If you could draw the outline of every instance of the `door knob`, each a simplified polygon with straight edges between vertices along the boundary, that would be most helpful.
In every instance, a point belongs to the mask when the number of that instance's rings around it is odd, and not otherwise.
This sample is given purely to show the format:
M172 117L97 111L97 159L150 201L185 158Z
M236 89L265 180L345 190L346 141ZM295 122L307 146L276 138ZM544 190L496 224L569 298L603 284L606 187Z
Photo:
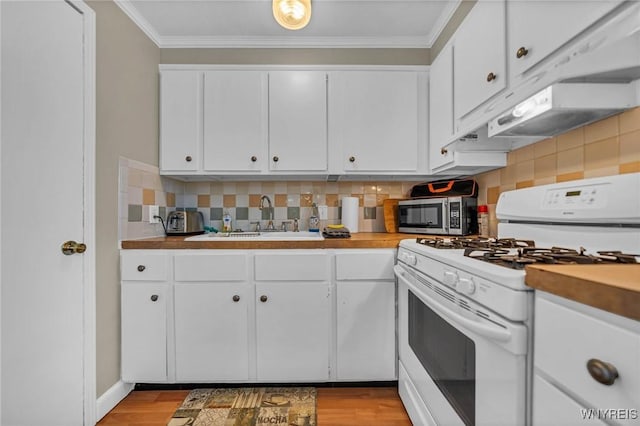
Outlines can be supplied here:
M517 50L516 55L516 57L519 59L527 55L529 51L525 47L521 47Z
M85 252L86 250L86 245L82 243L78 243L74 241L67 241L62 244L61 249L61 250L64 255L81 254Z

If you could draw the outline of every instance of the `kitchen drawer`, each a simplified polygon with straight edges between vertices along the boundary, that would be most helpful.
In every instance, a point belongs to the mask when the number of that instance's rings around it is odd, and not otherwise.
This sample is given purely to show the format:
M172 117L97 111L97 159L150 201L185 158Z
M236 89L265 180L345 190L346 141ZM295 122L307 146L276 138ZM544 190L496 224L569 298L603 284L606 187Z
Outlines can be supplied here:
M318 253L306 253L285 251L280 253L258 254L255 255L255 279L259 281L330 281L329 255Z
M532 425L537 426L578 425L590 425L605 426L605 423L595 418L587 419L588 413L582 406L540 376L535 374L533 384L533 402Z
M376 250L378 251L355 252L340 252L336 253L336 280L395 280L393 268L395 263L395 258L396 254L395 250Z
M541 292L536 292L534 359L536 368L542 371L551 382L558 384L586 403L589 407L604 408L635 408L640 406L640 322L621 317L596 309L558 298ZM592 378L587 369L587 362L591 359L596 359L612 364L617 369L619 376L612 385L604 385Z
M247 258L246 254L190 254L183 255L177 254L174 259L174 271L175 281L221 281L225 282L234 281L245 281L248 279Z
M121 253L121 279L124 281L166 281L168 278L169 265L170 259L168 255L163 253L158 254L144 253L135 253L128 251Z

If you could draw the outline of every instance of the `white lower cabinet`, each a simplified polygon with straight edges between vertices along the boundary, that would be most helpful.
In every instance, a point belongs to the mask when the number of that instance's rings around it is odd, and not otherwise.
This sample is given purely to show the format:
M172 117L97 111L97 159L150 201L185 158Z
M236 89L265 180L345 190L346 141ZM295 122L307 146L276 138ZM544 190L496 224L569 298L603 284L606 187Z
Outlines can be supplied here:
M248 284L204 282L206 283L180 283L175 285L175 342L176 382L208 382L249 379L248 308L253 298Z
M123 282L121 291L122 333L122 380L126 382L164 382L168 380L167 363L167 315L170 304L169 285L165 283L145 282Z
M329 327L330 323L329 286L327 282L289 282L265 283L257 282L256 287L256 340L257 378L259 382L329 381Z
M637 425L640 417L640 322L616 315L543 292L537 290L535 302L535 319L533 405L533 426L594 424Z
M376 381L395 380L397 365L395 337L395 283L393 273L396 249L360 250L123 250L121 256L122 296L122 380L134 383L281 382Z
M395 279L393 273L395 250L342 250L336 254L336 345L337 379L342 381L395 380L397 375Z

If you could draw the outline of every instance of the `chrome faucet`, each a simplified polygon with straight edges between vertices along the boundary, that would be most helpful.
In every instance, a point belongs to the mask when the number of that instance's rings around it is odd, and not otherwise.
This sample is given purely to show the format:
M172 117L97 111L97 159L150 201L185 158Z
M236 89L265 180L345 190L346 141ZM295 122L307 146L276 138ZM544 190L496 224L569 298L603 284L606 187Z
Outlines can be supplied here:
M270 199L267 195L263 195L260 200L259 209L262 210L265 208L264 203L265 199L268 203L269 221L266 228L267 231L274 231L275 229L273 222L273 208L272 203Z

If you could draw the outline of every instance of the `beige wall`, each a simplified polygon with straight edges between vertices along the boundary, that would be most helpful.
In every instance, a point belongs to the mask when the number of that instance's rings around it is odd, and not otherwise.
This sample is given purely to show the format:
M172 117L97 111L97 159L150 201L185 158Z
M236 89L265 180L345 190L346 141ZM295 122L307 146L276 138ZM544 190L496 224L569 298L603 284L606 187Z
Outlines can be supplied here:
M476 176L479 186L478 204L487 204L495 224L495 207L500 193L509 190L586 178L640 172L640 107L617 115L513 151L508 154L506 167Z
M431 64L430 55L430 49L353 49L339 48L333 49L311 48L265 48L255 49L249 48L235 49L214 48L210 49L161 49L161 61L165 64L261 64L304 65L425 65Z
M97 121L96 172L97 288L97 396L101 395L120 379L120 299L118 247L118 169L119 155L155 165L158 165L158 65L160 61L160 50L112 1L88 1L89 5L95 10L97 25Z

